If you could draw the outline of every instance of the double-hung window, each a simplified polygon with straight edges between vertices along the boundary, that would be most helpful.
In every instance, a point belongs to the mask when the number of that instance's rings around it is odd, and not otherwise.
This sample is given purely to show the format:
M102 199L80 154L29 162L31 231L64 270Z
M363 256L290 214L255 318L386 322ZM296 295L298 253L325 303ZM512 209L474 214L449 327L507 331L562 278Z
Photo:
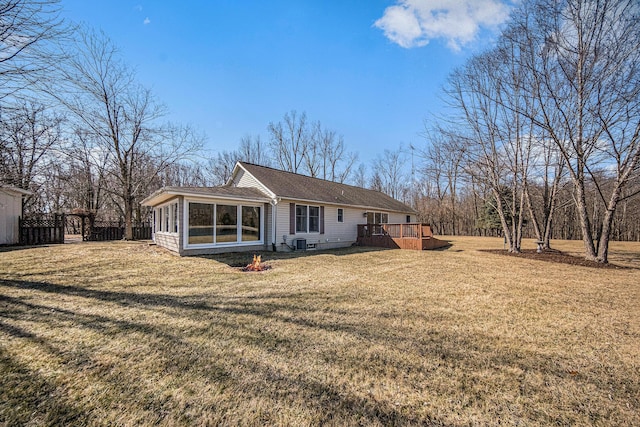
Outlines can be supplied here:
M297 205L295 210L296 214L296 233L303 233L308 231L307 224L308 221L307 206L303 205Z
M318 206L296 205L295 209L296 215L296 233L320 233L320 207Z

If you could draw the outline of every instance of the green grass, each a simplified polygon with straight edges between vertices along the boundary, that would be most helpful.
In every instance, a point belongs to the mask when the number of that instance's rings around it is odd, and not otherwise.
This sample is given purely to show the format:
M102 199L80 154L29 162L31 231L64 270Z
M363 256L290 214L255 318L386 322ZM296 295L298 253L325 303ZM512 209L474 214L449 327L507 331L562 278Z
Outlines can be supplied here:
M477 251L503 247L500 239L453 238L450 249L425 252L355 248L298 255L262 254L271 269L261 273L243 273L236 267L249 263L253 254L182 258L139 242L88 243L0 251L0 424L7 425L395 425L550 425L640 425L640 244L612 243L611 262L632 267L627 269L594 269L503 256ZM581 242L554 242L556 248L580 253Z

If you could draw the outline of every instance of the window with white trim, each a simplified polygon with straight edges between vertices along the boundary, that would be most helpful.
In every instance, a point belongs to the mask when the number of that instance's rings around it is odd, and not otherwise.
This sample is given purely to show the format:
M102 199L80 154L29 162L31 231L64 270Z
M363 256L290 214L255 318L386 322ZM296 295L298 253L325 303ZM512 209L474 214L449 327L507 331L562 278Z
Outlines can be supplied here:
M188 201L186 212L188 228L187 245L220 245L260 243L263 239L262 224L262 210L260 206L225 204L220 204L204 202Z
M320 233L320 206L295 205L296 219L296 233Z
M343 223L344 221L344 209L342 208L338 208L337 211L337 222L339 223Z

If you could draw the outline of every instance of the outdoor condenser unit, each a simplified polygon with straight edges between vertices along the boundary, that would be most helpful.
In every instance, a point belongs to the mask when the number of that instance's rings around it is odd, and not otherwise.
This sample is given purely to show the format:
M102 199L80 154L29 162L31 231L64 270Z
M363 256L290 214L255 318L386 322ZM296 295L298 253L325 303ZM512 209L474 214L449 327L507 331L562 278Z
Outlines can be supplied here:
M306 239L297 239L295 242L295 249L298 250L306 250L307 246Z

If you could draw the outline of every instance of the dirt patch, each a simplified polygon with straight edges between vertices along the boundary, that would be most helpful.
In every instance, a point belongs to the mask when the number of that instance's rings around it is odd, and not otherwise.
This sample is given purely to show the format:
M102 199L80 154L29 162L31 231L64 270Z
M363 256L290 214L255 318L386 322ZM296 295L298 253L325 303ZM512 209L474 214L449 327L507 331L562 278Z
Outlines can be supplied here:
M551 249L545 250L539 253L534 249L524 249L519 253L512 253L506 250L494 249L484 249L483 252L488 252L501 255L505 255L542 261L559 263L604 269L627 269L631 267L622 266L609 263L601 263L594 261L590 261L583 258L567 254L557 250Z

